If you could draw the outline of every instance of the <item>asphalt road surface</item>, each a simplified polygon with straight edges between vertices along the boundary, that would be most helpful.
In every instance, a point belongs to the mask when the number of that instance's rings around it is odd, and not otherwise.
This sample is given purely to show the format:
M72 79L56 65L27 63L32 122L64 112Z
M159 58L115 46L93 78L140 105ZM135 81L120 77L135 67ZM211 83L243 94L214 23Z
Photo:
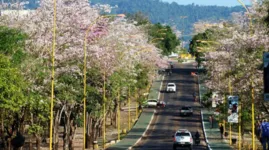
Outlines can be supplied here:
M174 66L172 75L166 76L164 80L161 94L160 99L165 101L167 104L166 108L158 109L156 114L150 126L145 135L133 148L139 150L173 150L173 140L172 135L179 129L188 129L194 135L197 130L199 130L201 137L201 141L200 145L196 146L194 144L193 149L196 150L205 150L206 146L202 129L202 125L200 111L200 105L198 102L194 102L193 94L194 92L198 93L198 89L197 80L195 77L191 76L191 72L194 72L195 70L192 64L180 64L173 62ZM179 108L184 105L192 106L194 112L193 116L179 116ZM168 93L164 92L166 85L169 81L177 84L177 93ZM179 147L176 149L185 149Z

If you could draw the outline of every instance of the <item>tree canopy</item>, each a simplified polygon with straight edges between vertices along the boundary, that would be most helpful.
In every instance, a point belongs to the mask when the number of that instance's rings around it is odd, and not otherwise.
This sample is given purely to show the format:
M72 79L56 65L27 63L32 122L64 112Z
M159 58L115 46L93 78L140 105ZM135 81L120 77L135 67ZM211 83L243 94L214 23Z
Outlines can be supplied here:
M162 50L162 54L167 56L171 54L172 52L176 52L176 48L180 43L180 42L176 35L172 30L170 26L164 26L159 23L158 24L154 24L149 27L149 34L152 38L149 40L153 43L156 43L156 46Z

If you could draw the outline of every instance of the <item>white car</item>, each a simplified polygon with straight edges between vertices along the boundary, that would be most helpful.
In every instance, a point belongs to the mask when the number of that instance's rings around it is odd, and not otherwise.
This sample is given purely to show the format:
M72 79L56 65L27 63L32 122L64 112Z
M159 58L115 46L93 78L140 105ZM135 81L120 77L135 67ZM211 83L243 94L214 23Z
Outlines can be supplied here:
M176 84L174 83L168 83L167 86L166 91L169 92L176 92Z
M174 140L173 145L173 150L176 150L178 146L179 147L187 147L191 150L193 147L193 140L191 132L190 132L186 129L181 129L177 131L176 132L173 136Z
M158 101L155 99L151 99L147 100L147 107L157 107Z

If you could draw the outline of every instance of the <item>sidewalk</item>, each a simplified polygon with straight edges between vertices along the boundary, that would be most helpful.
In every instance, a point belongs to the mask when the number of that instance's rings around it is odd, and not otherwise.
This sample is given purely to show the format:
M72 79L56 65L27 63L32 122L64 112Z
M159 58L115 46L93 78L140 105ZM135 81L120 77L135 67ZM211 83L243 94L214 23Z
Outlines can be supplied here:
M219 128L218 123L219 122L215 121L212 129L209 120L209 116L212 115L213 115L213 111L207 111L209 110L205 108L201 110L202 117L203 121L204 130L207 144L208 144L209 149L214 150L232 150L232 147L230 147L228 141L224 139L221 139L220 131Z
M109 150L125 150L131 148L134 144L138 142L144 133L147 129L154 115L154 110L156 109L144 109L136 123L127 135L119 142L106 149ZM148 98L153 98L158 99L161 85L162 85L163 76L158 76L157 80L154 81L150 90L150 92Z
M202 108L204 109L201 109L201 115L202 119L203 127L204 132L207 145L209 150L231 150L233 149L229 144L227 140L223 139L221 139L221 137L219 128L218 123L219 122L215 121L212 129L209 120L209 116L214 114L214 112L206 108ZM200 75L198 76L199 88L199 96L201 101L202 96L206 91L206 89L202 83L201 80L202 80Z
M242 138L242 148L240 149L245 150L252 150L252 137L251 133L245 133L243 137ZM255 140L255 146L256 150L262 150L262 146L258 139L256 137ZM238 139L238 132L236 132L232 131L232 138L234 138ZM238 149L238 140L237 143L232 146L237 149ZM227 139L228 142L229 139ZM230 137L226 137L228 138Z

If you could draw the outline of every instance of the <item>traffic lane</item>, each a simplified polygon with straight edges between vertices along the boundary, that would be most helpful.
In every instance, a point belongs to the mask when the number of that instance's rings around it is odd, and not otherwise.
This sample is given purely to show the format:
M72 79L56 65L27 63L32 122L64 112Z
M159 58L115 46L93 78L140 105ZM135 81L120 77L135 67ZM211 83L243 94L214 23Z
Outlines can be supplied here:
M138 143L134 149L151 150L159 150L172 149L173 145L173 140L172 135L179 129L183 129L180 125L179 106L188 104L192 106L193 102L192 91L185 92L185 94L182 94L182 90L181 86L185 86L185 89L190 90L187 86L195 83L192 78L184 79L181 78L182 75L190 75L191 69L177 69L177 68L173 70L173 74L167 77L163 85L164 85L163 89L168 82L173 82L177 84L177 93L162 93L164 99L167 103L167 107L159 112L155 117L156 118L148 130L149 130L144 138ZM192 128L197 128L199 123L199 116L195 114L195 115L191 117L193 119L187 120L183 120L188 127L193 126ZM200 150L206 149L204 146L194 146L194 149ZM197 124L190 121L197 120ZM192 129L190 129L192 133Z
M195 71L190 64L186 64L179 68L183 68L176 71L181 72L180 80L185 81L179 83L179 89L182 93L178 99L180 101L180 105L182 106L186 105L187 106L191 106L193 109L193 115L191 116L180 116L178 113L178 118L173 121L177 121L178 126L182 129L187 129L194 135L197 130L198 130L201 136L201 142L199 146L194 145L193 149L206 149L206 145L203 133L202 126L200 110L201 107L199 103L194 101L193 94L193 92L198 93L197 89L198 89L196 82L197 82L195 78L190 73Z
M164 109L157 109L157 113L155 116L154 121L151 125L146 134L136 146L134 146L134 149L147 150L152 149L156 149L163 150L169 148L173 149L172 148L173 140L172 136L175 132L172 127L175 126L174 121L172 121L174 116L176 115L175 113L171 111L170 106L171 108L174 99L176 99L178 92L174 93L166 93L165 90L166 86L168 82L173 79L174 80L178 77L172 74L171 76L166 76L165 80L163 81L163 85L161 95L161 100L165 101L167 105Z
M142 139L134 148L134 149L147 150L155 149L162 150L167 149L167 147L171 147L172 141L172 136L166 136L168 135L172 135L173 131L174 132L171 127L174 126L173 121L171 121L171 120L173 116L169 110L170 102L169 100L172 99L169 97L176 97L176 93L169 93L169 95L162 93L164 97L162 97L162 100L166 101L167 104L165 108L161 109L157 109L157 113L155 115L155 121L153 122L152 123L146 134ZM165 88L166 83L164 83L164 87L162 88Z
M175 121L176 127L174 127L175 130L182 129L187 129L194 135L197 130L198 130L201 136L201 144L197 146L195 144L193 148L194 149L207 149L203 134L201 118L200 111L200 105L199 103L194 101L193 95L194 93L198 93L197 81L192 75L191 77L191 72L196 72L196 71L192 65L193 64L180 64L173 70L173 74L179 77L173 81L177 82L178 90L180 93L176 99L174 100L179 102L174 104L174 108L175 108L174 112L177 112L177 117L172 121ZM186 106L190 106L193 108L194 112L192 116L180 116L179 113L179 108L186 105Z

